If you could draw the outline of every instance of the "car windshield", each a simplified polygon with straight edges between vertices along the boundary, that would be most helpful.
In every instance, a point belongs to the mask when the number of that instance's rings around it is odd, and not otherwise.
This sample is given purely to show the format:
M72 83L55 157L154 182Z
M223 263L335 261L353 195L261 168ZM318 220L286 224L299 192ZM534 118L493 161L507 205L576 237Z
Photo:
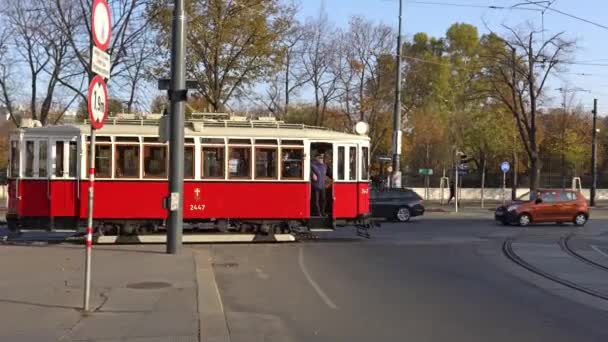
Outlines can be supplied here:
M536 199L536 193L534 192L526 192L526 193L518 197L517 199L521 201L532 201Z

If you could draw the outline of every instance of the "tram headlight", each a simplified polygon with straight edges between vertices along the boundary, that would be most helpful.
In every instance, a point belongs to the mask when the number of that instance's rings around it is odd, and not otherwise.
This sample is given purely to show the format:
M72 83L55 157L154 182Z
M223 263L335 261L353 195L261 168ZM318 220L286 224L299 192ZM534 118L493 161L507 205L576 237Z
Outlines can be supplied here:
M366 122L360 121L358 122L357 122L354 128L355 132L360 135L365 135L367 134L369 130L369 126Z

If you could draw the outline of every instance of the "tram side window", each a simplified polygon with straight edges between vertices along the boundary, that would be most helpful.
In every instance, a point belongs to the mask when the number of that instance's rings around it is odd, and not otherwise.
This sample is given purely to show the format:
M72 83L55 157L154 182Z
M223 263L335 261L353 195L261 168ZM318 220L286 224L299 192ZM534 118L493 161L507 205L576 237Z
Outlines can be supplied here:
M363 147L362 150L362 170L361 179L364 180L369 180L369 148L367 147Z
M64 165L64 142L62 141L57 141L56 144L56 148L55 169L55 176L58 177L63 177Z
M145 145L144 148L144 177L153 178L167 178L167 150L166 146L152 145Z
M33 177L34 161L34 141L26 141L26 148L25 165L25 169L24 176L27 177Z
M187 179L193 179L194 177L194 146L185 146L184 151L184 178Z
M338 180L344 180L345 178L345 147L339 145L338 150Z
M356 154L357 148L355 147L349 147L349 180L356 180L357 170L357 158Z
M95 144L95 176L101 178L111 178L111 145ZM90 166L89 160L87 158L87 170Z
M256 179L277 179L277 149L270 147L263 148L256 148L255 161L255 175Z
M116 145L115 148L115 177L120 178L139 178L139 165L140 161L139 154L139 150L140 150L138 145Z
M11 148L10 159L11 163L10 172L11 177L16 178L19 176L19 141L17 141L13 140L12 142L11 140Z
M288 148L282 147L282 160L281 177L284 179L303 179L303 170L304 150L301 148Z
M202 151L203 160L202 161L202 178L215 178L224 179L224 147L212 146L203 146Z
M251 147L230 147L229 152L229 160L228 165L230 178L250 178L250 169Z
M38 167L38 176L41 177L47 177L47 162L48 146L47 141L45 141L41 140L40 142L39 140Z

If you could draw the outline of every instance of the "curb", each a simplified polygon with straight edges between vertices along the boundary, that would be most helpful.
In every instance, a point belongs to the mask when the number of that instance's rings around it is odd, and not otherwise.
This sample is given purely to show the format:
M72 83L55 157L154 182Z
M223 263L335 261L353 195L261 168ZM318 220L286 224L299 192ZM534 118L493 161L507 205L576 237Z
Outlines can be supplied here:
M227 321L218 287L215 278L211 263L211 257L209 251L195 251L194 256L196 269L197 289L197 296L199 320L199 342L231 342Z

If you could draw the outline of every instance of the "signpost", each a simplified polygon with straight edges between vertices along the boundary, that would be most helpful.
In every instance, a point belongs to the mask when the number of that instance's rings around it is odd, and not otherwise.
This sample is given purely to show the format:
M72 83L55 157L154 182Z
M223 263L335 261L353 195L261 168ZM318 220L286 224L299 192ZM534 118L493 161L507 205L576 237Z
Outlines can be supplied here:
M102 50L94 46L92 52L91 71L96 74L101 76L106 79L110 79L110 67L111 69L110 55Z
M510 164L506 161L505 161L501 163L500 168L503 174L502 193L502 199L503 205L505 205L505 201L506 181L506 174L509 172L510 168Z
M422 168L420 169L419 170L419 174L425 176L425 200L428 200L430 196L429 195L429 186L430 188L429 180L429 176L433 175L433 169L426 168Z
M95 131L102 128L107 117L108 107L108 98L107 89L104 78L109 78L110 60L109 55L105 52L109 46L111 34L111 22L109 6L105 0L94 0L91 15L91 37L94 44L91 54L91 67L90 82L88 92L88 111L91 128L89 148L89 166L88 213L86 237L85 268L84 301L84 311L88 313L89 309L91 278L91 252L92 246L93 224L94 187L95 165ZM93 73L97 73L97 76L92 77Z

